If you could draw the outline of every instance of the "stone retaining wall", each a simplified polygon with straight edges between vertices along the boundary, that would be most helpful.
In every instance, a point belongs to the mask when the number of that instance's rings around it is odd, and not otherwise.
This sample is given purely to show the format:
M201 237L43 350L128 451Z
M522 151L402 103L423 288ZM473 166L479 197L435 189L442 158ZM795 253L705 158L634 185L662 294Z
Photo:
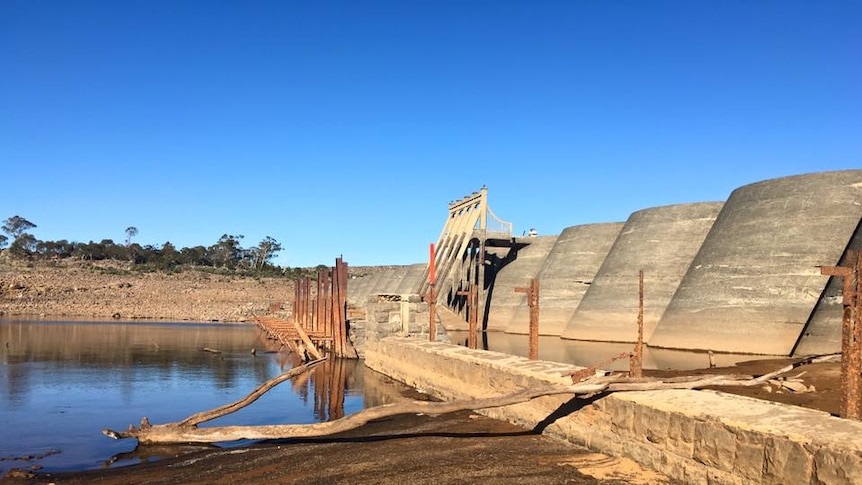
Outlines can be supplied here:
M687 484L837 484L862 483L862 423L839 419L822 412L710 391L666 391L618 392L585 404L557 396L540 398L527 403L482 411L486 415L550 434L602 453L629 458ZM516 356L412 339L393 337L368 343L364 363L372 369L446 400L493 396L523 388L571 382L566 375L580 367L545 361L532 361Z

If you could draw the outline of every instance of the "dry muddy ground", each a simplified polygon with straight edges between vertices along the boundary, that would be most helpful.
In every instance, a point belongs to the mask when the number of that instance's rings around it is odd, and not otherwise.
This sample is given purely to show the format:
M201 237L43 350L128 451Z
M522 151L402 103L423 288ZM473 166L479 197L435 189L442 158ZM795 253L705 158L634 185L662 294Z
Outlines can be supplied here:
M631 461L593 453L565 442L479 415L465 411L436 416L404 415L375 421L355 430L328 437L265 443L249 447L200 451L165 460L122 468L69 473L42 473L20 470L13 471L0 481L3 485L32 485L36 484L81 485L86 484L119 485L234 484L243 483L292 484L455 484L472 483L501 484L591 484L606 485L629 484L675 484L662 475L643 469ZM421 397L417 392L405 396L413 399Z
M118 469L65 474L48 474L0 480L4 484L40 484L55 483L59 485L95 484L113 485L126 484L227 484L250 483L285 484L461 484L465 483L592 484L671 483L659 475L645 471L632 464L589 453L582 449L496 421L467 413L454 413L433 418L426 416L408 416L371 424L356 432L323 439L268 444L242 449L200 452L165 461Z
M0 265L0 315L9 316L144 319L162 319L186 321L217 321L238 322L249 321L256 315L266 313L272 303L285 302L293 298L293 282L285 278L255 278L191 270L174 273L129 271L123 263L93 263L78 261L68 261L53 266L43 263L36 265Z

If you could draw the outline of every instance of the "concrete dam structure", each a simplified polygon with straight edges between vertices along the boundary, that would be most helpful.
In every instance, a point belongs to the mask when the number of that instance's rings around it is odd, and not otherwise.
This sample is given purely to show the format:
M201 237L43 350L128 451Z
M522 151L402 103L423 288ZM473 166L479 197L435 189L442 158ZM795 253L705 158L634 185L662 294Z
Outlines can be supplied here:
M836 352L840 350L842 337L843 299L843 279L832 277L829 281L800 337L794 350L794 355L801 356ZM842 258L841 265L845 266L849 264L848 251L862 251L862 223L861 221Z
M838 263L858 228L862 212L862 169L801 175L764 181L736 189L729 198L649 342L650 346L763 354L787 355L792 352L827 285L829 277L821 275L818 266L832 266ZM834 341L838 334L823 328L823 319L840 322L841 300L822 306L808 346L813 349L840 349L840 342Z
M543 335L553 335L558 336L562 333L586 291L589 287L623 227L623 223L605 223L573 226L564 230L543 262L537 276L540 284L540 299L539 332ZM529 332L529 311L523 303L525 298L522 294L520 305L506 328L506 333L525 334Z
M536 277L543 263L553 248L559 236L537 236L535 237L517 238L517 240L528 240L530 244L517 252L517 256L513 261L502 267L493 280L493 291L489 293L489 305L486 329L494 331L505 331L518 310L526 305L526 298L524 294L515 292L515 288L528 286L532 278ZM529 323L529 316L524 323L525 329Z
M842 278L822 276L819 267L843 264L849 249L862 249L862 169L789 176L759 182L734 189L727 201L671 205L633 212L621 229L619 223L580 225L567 228L560 236L512 237L511 232L494 232L465 223L455 231L464 248L447 252L452 257L438 260L439 266L449 268L444 286L458 291L477 286L480 329L525 335L530 327L525 295L514 289L528 286L532 277L539 280L539 334L572 340L632 343L637 337L638 271L644 270L644 335L649 347L769 355L806 355L839 351L841 342ZM416 264L351 280L350 303L361 305L376 293L418 294L427 282L428 264ZM439 322L451 331L467 329L464 297L457 299L441 294L437 301ZM480 211L487 206L485 189L451 205L449 223L460 220L451 211L465 204ZM481 221L481 214L471 213L473 218Z
M562 338L570 339L613 342L633 342L637 340L638 289L638 272L643 269L645 290L644 307L644 332L645 340L652 333L701 244L712 226L723 204L719 202L683 204L646 209L634 213L630 216L562 334Z

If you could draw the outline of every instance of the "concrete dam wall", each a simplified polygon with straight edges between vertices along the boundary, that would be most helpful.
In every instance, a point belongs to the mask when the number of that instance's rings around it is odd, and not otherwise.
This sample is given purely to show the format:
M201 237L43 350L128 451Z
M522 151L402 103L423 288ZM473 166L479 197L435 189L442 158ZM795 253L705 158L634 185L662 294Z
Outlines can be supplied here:
M814 311L802 333L794 351L794 355L808 355L838 352L841 348L843 308L843 278L829 278L827 285L820 298ZM847 250L862 251L862 222L859 223ZM847 252L842 257L841 266L850 264Z
M423 263L409 265L403 278L400 282L395 291L396 294L414 294L418 292L426 265Z
M653 208L635 212L630 216L562 334L562 338L582 340L621 342L632 342L637 340L638 286L638 270L644 270L644 335L646 340L656 326L672 296L716 218L723 204L719 202L708 203L682 204Z
M512 249L489 247L485 276L494 275L493 286L488 289L487 330L519 334L528 333L529 315L525 295L513 289L528 286L531 278L539 278L539 334L586 341L633 342L637 336L638 270L644 270L645 338L650 347L774 355L806 355L839 351L841 342L842 278L821 276L819 266L832 266L846 261L848 249L862 250L862 169L798 175L768 180L736 188L726 202L678 204L633 212L622 227L617 223L571 226L557 236L512 238ZM412 294L419 285L424 263L383 271L351 281L350 301L360 303L376 293ZM458 310L446 313L445 328L461 330L468 328ZM505 261L494 274L490 261Z
M601 266L623 226L623 222L574 226L564 229L539 269L538 276L540 286L539 299L539 332L543 335L560 335L564 329ZM529 330L529 309L523 305L517 308L506 329L507 333L526 334Z
M518 252L516 259L502 268L495 278L490 300L490 308L488 312L487 330L505 331L517 310L526 305L526 294L515 292L515 288L529 286L530 280L537 275L542 264L553 248L559 236L537 236L539 237L517 238L529 240L530 244ZM529 322L529 316L523 325L528 326Z
M792 351L830 278L821 275L818 266L837 264L847 248L862 217L862 170L808 174L764 181L736 189L728 200L649 342L651 346L765 354L786 355ZM838 309L841 303L823 307L824 316ZM821 340L828 332L818 329Z

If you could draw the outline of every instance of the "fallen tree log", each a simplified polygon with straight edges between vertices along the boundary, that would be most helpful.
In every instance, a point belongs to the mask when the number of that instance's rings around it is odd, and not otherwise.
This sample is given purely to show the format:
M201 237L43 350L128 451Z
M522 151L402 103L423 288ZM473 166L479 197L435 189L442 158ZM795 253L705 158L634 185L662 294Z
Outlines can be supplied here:
M132 427L127 431L102 430L104 434L115 439L137 439L140 443L151 444L184 443L210 443L232 441L243 439L257 440L270 439L303 438L330 435L359 427L373 420L403 414L442 414L466 410L475 410L507 406L526 402L544 396L570 394L583 399L607 392L677 389L699 389L717 386L750 386L759 385L800 366L816 362L824 362L835 358L834 353L826 356L815 356L784 367L774 372L758 377L734 375L706 375L664 379L647 377L643 378L633 378L620 374L593 377L571 385L551 385L533 389L525 389L510 393L491 397L443 402L405 401L369 408L337 420L311 424L232 426L198 428L198 424L232 413L250 404L268 390L287 379L297 376L323 361L317 360L296 368L285 374L264 383L244 399L216 409L195 414L179 422L156 425L151 425L144 417L139 428Z

